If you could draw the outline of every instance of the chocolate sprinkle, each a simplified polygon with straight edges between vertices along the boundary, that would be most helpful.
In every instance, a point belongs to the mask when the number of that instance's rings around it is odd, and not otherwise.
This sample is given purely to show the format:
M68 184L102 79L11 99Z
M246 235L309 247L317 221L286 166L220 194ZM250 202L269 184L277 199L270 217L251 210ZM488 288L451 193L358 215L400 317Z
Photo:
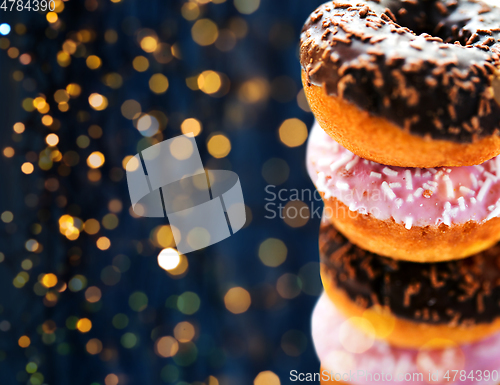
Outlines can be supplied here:
M418 263L392 260L366 251L352 244L330 224L322 223L320 230L319 243L321 263L328 269L329 274L337 288L345 292L351 300L364 304L364 309L379 304L384 304L397 317L404 319L432 324L446 324L453 327L485 323L490 323L500 316L500 244L474 256L456 261L437 263Z
M343 0L330 2L319 7L306 22L301 37L301 61L308 83L323 87L328 94L339 96L376 116L380 116L418 136L467 143L492 135L497 135L500 127L500 98L491 85L500 78L500 7L490 7L478 0L445 1L441 0L398 1L394 0ZM413 120L408 128L407 117L420 116L419 120ZM325 25L335 25L335 34L329 32ZM477 125L471 123L475 119L479 121Z

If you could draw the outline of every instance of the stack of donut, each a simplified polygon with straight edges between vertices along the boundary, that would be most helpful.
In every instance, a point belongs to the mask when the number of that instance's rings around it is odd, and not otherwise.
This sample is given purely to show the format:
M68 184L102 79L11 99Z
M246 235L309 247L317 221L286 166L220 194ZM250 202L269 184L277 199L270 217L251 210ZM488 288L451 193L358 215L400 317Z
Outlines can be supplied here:
M500 8L480 0L333 0L324 4L311 14L302 31L300 53L304 90L316 120L309 137L307 158L308 172L326 204L319 236L322 280L326 289L313 314L313 337L322 368L322 383L347 382L359 385L396 381L427 383L500 384L500 87Z

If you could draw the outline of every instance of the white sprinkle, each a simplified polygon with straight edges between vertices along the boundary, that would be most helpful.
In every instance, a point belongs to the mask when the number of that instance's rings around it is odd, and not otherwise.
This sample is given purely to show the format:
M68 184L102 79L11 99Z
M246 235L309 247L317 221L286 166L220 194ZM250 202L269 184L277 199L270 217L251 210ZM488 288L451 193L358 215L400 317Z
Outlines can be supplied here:
M497 179L497 177L489 172L487 171L485 171L484 174L486 177L492 179L494 181L498 180Z
M339 190L348 190L349 188L349 184L345 182L341 181L337 181L335 185Z
M447 195L448 196L446 197L450 199L455 197L455 193L453 188L453 184L449 176L447 175L446 174L443 178L443 180L445 183Z
M415 177L420 177L421 175L421 170L420 168L416 168L415 175Z
M489 207L488 205L488 210L491 211L497 206L494 205L490 205Z
M496 210L494 210L488 215L487 220L489 220L495 217L496 217L500 216L500 207L498 204L495 209Z
M346 164L345 169L348 171L357 164L360 158L357 156L355 156L353 160L352 160L348 163Z
M328 158L322 158L317 161L317 165L321 167L327 166L331 164L331 159L327 157Z
M436 186L432 185L431 185L426 182L426 183L423 184L423 188L428 189L426 190L430 190L434 193L436 190Z
M384 181L381 186L383 191L390 200L394 200L395 197L396 199L396 195L393 191L389 186L387 182L385 181Z
M436 174L437 172L438 171L434 168L428 168L428 169L432 174Z
M424 190L422 187L419 187L415 192L413 195L417 198L421 197Z
M319 172L317 176L316 184L317 190L323 192L324 194L324 198L327 199L331 197L331 194L329 189L327 188L326 183L326 178L324 172Z
M472 204L476 204L477 201L476 198L472 197L471 199L470 197L470 201Z
M470 173L470 177L472 184L473 189L477 189L478 187L478 181L475 175L476 174Z
M411 170L405 170L406 188L408 190L413 190L413 186L412 175Z
M428 171L426 171L423 175L422 173L422 177L427 178L429 178L432 174Z
M459 208L457 207L453 208L452 208L450 212L450 214L452 218L456 218L457 214L458 214Z
M413 202L414 202L414 200L413 195L409 194L406 200L406 201L410 203Z
M436 174L434 176L434 180L438 180L443 174L444 176L444 172L441 170Z
M484 170L484 167L481 165L474 165L474 167L480 171L481 172L485 171Z
M356 206L356 202L351 202L351 204L349 206L349 210L355 212L357 208Z
M447 173L451 173L452 169L449 168L447 169L446 170Z
M377 179L381 179L382 175L382 174L375 172L372 171L370 174L370 177L377 178Z
M444 206L443 217L443 221L446 225L451 226L451 216L450 218L451 210L451 203L449 202L445 202Z
M404 203L403 199L399 198L398 197L395 201L395 205L398 210L402 205Z
M436 187L438 186L438 182L434 181L428 181L427 183L432 186Z
M459 197L457 201L458 201L459 207L461 211L465 211L466 210L465 201L464 197L462 196L460 197Z
M342 157L330 165L330 170L333 171L334 171L343 166L350 161L353 155L354 154L343 154Z
M398 182L395 182L391 183L388 185L392 188L400 188L402 187L400 183Z
M483 200L486 194L490 188L493 182L492 179L487 178L479 192L477 196L477 199L480 203Z
M398 174L398 172L388 167L384 167L384 170L383 168L382 173L388 176L397 176Z
M460 192L464 194L468 194L473 195L475 194L475 191L465 186L460 186L459 189Z
M405 228L409 230L412 228L413 218L411 217L406 217L405 220Z
M369 163L369 161L365 159L363 161L364 164L368 165Z

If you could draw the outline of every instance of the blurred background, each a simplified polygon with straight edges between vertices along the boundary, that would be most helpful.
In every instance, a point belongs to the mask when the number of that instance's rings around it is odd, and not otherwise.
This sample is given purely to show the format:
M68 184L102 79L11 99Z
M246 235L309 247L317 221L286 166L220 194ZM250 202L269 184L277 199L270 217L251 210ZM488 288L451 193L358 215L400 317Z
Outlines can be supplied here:
M51 1L49 11L30 10L5 1L0 9L1 165L0 220L0 383L42 385L231 384L288 385L290 371L315 372L319 367L310 336L310 316L321 289L317 248L320 202L313 197L314 188L305 170L305 144L313 119L301 88L298 43L303 22L322 1L226 0L89 0ZM138 217L131 212L124 165L138 151L185 132L194 132L206 168L232 170L240 176L248 217L245 228L223 242L185 256L163 250L175 247L167 220ZM282 199L266 206L280 189ZM285 215L279 215L277 204L286 205Z

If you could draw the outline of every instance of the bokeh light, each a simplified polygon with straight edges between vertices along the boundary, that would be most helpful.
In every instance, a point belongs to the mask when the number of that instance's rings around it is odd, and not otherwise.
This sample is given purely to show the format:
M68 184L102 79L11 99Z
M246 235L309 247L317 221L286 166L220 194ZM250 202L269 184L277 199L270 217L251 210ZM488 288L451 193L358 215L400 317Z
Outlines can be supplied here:
M250 295L247 290L240 287L234 287L229 290L224 297L224 302L226 307L231 313L235 314L239 314L243 313L247 311L251 304L251 299Z

